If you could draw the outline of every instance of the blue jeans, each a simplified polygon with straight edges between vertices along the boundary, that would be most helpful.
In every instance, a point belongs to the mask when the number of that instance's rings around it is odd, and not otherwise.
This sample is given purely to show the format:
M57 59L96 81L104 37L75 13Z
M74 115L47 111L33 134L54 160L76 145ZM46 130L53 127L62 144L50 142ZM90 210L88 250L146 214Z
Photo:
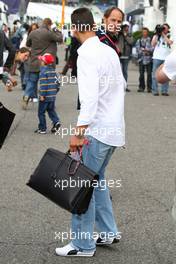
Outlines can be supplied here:
M111 202L109 190L107 186L103 186L99 184L99 186L94 188L94 191L90 202L89 207L85 214L78 215L74 214L72 216L72 231L74 235L74 240L72 240L73 246L86 251L95 250L95 242L93 238L94 227L94 223L97 231L102 234L103 233L107 237L111 233L113 237L118 236L118 231L113 213L112 202ZM105 173L105 169L116 147L114 147L104 144L92 137L88 137L89 143L88 145L84 145L83 150L83 161L85 165L94 171L99 175L99 181L103 182L105 178L104 173Z
M164 63L164 60L153 59L153 64L152 79L152 90L153 94L159 93L158 92L158 83L156 79L156 72L160 65ZM161 85L161 93L167 93L169 88L169 82L165 82L167 83Z
M26 86L25 90L24 95L25 96L32 98L37 98L37 88L39 77L39 73L37 72L27 72L25 75L25 80Z
M128 69L129 59L120 59L122 71L124 77L127 83L128 77Z
M47 129L46 120L45 114L47 110L50 119L52 120L54 126L57 122L60 122L60 120L55 110L55 101L47 102L43 101L39 101L38 112L39 124L38 128L45 131Z

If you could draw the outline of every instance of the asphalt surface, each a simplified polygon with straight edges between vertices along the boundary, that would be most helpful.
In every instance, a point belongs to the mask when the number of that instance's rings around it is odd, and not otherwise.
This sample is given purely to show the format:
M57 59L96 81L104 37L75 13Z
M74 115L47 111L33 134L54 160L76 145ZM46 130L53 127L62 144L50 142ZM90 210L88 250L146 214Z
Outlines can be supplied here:
M1 84L0 91L0 100L10 109L16 113L16 118L8 137L0 153L0 264L35 264L82 263L86 264L93 263L146 264L176 264L176 226L172 218L171 213L175 187L174 183L176 174L176 89L171 87L169 97L155 97L147 93L137 93L138 74L136 66L130 66L129 77L129 87L132 91L126 94L125 110L126 128L126 150L116 151L107 170L107 179L120 179L122 183L122 188L111 188L115 215L119 228L122 233L122 238L119 244L98 248L95 257L89 259L85 258L62 258L55 255L55 247L67 244L68 240L61 242L56 235L60 232L69 232L71 215L25 185L47 148L52 147L65 152L68 148L68 137L55 136L50 133L46 135L37 135L33 133L37 126L37 104L31 103L27 111L21 109L22 92L19 85L12 93L6 92ZM75 124L77 116L76 106L77 94L77 84L64 84L57 98L57 109L62 121L62 127L66 128ZM50 123L48 119L48 129L50 129Z

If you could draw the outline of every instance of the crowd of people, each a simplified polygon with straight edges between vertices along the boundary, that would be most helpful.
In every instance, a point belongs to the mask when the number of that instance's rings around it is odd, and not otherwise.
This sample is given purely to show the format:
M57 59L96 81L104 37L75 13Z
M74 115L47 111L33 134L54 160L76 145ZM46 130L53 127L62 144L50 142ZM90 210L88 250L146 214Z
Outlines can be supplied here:
M67 26L63 27L62 34L58 29L54 23L54 27L51 19L45 19L40 27L36 22L30 25L26 23L21 24L19 20L14 21L14 27L12 31L6 24L3 24L0 33L0 38L1 42L0 49L0 73L4 72L3 82L9 81L6 86L8 91L12 91L12 86L16 85L16 81L11 75L15 75L17 66L16 53L22 48L28 49L30 54L29 58L17 65L20 72L21 82L22 88L24 92L23 97L23 102L22 106L24 110L27 109L29 101L38 102L38 84L40 68L40 64L38 58L39 55L44 55L45 53L49 53L54 56L54 67L59 61L57 55L57 43L65 43L66 47L65 51L65 65L61 72L61 75L66 75L68 70L71 68L71 76L77 78L77 61L78 55L77 51L82 44L72 35L71 30L67 30ZM159 66L165 61L166 57L170 54L173 43L170 33L170 28L168 24L158 25L156 27L152 38L148 28L143 27L141 36L136 42L133 38L129 22L125 21L120 24L118 20L119 12L114 6L105 11L102 25L96 32L96 34L102 42L113 48L119 56L123 75L128 85L128 65L133 55L132 52L134 46L136 50L135 56L138 63L139 71L139 83L137 91L140 92L147 90L148 94L152 92L154 96L159 96L158 82L156 79L156 72ZM164 96L169 96L169 82L161 85L161 94ZM109 27L115 23L118 23L119 28ZM127 84L126 91L131 92ZM78 97L78 109L80 109L80 103ZM145 82L145 71L147 74L147 79ZM7 73L12 73L10 74L8 79ZM23 53L26 49L22 49Z
M144 92L146 89L148 93L153 93L154 96L159 96L158 83L155 76L158 68L165 60L167 56L171 53L171 49L173 44L172 38L170 34L170 27L166 22L162 25L157 25L152 35L147 27L143 27L141 30L141 37L135 41L130 31L131 29L129 21L124 21L121 26L118 32L108 25L113 25L113 18L118 16L118 12L113 8L107 10L104 14L103 27L96 32L101 41L115 49L120 58L121 65L124 78L128 83L128 66L131 58L134 56L138 64L139 70L139 83L137 91L140 92ZM67 62L62 72L64 76L67 72L69 68L74 69L71 74L73 76L78 76L75 74L76 70L77 52L75 51L79 48L80 44L75 38L71 36L69 31L69 36L65 38L65 42L67 46L66 51L66 60ZM168 96L169 87L169 83L165 83L167 84L161 85L161 94L164 96ZM136 51L135 56L132 52L134 47ZM127 86L126 91L130 93L130 90ZM147 77L145 81L145 71L147 73ZM69 52L70 58L68 55Z
M56 96L60 86L59 78L56 72L57 54L57 44L66 42L66 64L61 74L65 75L70 66L73 76L77 77L79 93L78 106L80 110L74 136L71 136L69 148L73 153L82 147L82 158L85 165L99 175L99 181L104 181L106 168L115 150L125 146L124 96L126 91L130 91L127 86L128 78L128 67L134 42L133 38L129 31L129 24L124 21L124 13L118 7L112 7L105 11L102 27L94 32L94 19L90 10L86 8L76 9L71 16L71 21L74 27L65 39L62 34L49 18L44 19L40 26L33 24L29 27L28 25L20 25L11 39L1 30L1 60L2 60L5 47L9 52L5 64L1 61L0 75L3 79L4 71L15 73L16 64L20 69L22 88L24 92L22 107L25 111L30 100L39 100L38 109L39 124L36 133L46 134L47 126L45 116L46 111L54 124L50 131L55 134L61 125L60 118L55 109ZM56 249L56 254L60 256L80 256L89 257L94 256L97 246L110 245L119 242L119 231L114 216L111 198L108 187L102 189L100 184L94 191L88 209L85 214L77 215L73 213L71 222L72 230L76 236L68 245ZM169 25L165 23L162 27L157 26L153 38L149 37L149 31L145 26L142 30L142 36L136 43L137 54L139 65L139 85L138 92L144 92L145 88L155 96L159 95L158 86L158 79L162 84L162 96L168 96L168 81L176 77L175 71L170 68L167 57L171 51L172 41L169 31ZM100 236L95 240L93 236L94 224L100 233L104 233L104 237ZM147 85L144 77L145 69L147 73ZM107 133L101 133L102 129ZM85 139L89 141L85 145ZM160 66L165 62L164 67Z

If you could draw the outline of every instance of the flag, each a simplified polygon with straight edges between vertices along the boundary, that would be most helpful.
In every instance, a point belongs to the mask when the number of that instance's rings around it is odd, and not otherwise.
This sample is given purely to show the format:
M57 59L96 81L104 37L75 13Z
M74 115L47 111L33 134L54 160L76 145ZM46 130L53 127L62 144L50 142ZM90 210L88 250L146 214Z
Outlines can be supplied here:
M30 0L12 0L14 1L10 0L2 0L2 2L4 2L8 7L8 14L14 14L18 13L21 8L25 14L29 1Z
M10 0L2 0L2 2L4 2L8 7L8 12L7 10L8 14L14 14L18 13L19 8L20 4L20 0L12 0L14 1Z

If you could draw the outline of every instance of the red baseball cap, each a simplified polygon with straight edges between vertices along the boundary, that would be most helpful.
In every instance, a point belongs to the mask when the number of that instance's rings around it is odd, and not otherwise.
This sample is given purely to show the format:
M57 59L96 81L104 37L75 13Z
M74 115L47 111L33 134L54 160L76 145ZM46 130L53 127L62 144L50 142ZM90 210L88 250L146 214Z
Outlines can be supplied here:
M44 55L40 56L38 56L38 59L44 62L46 63L44 64L48 64L46 65L54 63L54 56L49 53L45 53Z

